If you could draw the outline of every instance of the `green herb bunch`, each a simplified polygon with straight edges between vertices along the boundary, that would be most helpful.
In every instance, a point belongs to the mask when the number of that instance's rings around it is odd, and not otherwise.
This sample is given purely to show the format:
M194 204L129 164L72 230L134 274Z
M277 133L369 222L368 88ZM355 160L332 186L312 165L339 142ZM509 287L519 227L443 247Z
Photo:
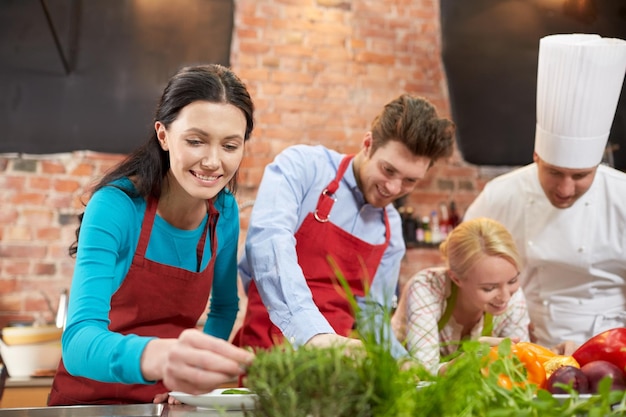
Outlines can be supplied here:
M257 403L251 415L259 417L300 417L344 416L365 417L372 416L370 405L372 394L372 386L363 382L360 374L364 368L361 358L346 354L343 348L337 347L323 349L306 347L296 350L287 345L267 351L260 351L248 372L246 385L257 394Z

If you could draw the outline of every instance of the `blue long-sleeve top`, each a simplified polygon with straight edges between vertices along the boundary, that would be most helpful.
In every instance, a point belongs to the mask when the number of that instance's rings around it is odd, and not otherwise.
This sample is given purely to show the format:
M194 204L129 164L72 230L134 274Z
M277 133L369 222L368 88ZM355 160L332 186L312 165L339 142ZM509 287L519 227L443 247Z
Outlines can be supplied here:
M246 250L239 262L240 275L246 291L253 278L268 310L271 320L281 331L287 340L297 347L305 343L316 334L336 333L315 304L297 259L295 234L307 215L315 209L320 194L336 175L339 164L344 155L320 146L297 145L288 148L276 157L273 163L266 167L251 215L246 241ZM371 244L380 244L385 242L385 225L383 219L383 209L387 212L391 233L391 239L372 281L368 298L357 297L357 302L371 319L373 309L380 313L374 315L376 326L389 327L382 318L383 307L390 311L398 280L401 263L405 250L399 214L392 204L382 208L377 208L367 203L357 184L351 161L335 194L337 199L330 214L330 220L345 231ZM385 332L391 343L392 354L396 357L402 357L408 354L399 342L389 332Z
M136 249L147 204L142 197L132 198L117 187L107 186L95 192L87 204L81 226L74 272L71 286L66 327L62 338L64 366L71 374L105 382L130 383L151 383L143 378L140 368L140 359L145 346L152 338L111 332L108 328L111 297L121 285L130 267ZM235 198L225 190L216 198L215 205L220 214L216 230L218 244L210 302L210 309L204 327L205 333L224 339L228 339L238 312L237 277L237 251L239 232L239 213ZM193 271L197 269L196 248L208 217L194 230L184 230L173 227L157 214L145 258L161 263ZM211 257L211 246L207 240L202 260L201 270L205 269ZM127 179L118 181L117 185L132 189L132 183ZM180 308L185 309L185 300L180 300Z

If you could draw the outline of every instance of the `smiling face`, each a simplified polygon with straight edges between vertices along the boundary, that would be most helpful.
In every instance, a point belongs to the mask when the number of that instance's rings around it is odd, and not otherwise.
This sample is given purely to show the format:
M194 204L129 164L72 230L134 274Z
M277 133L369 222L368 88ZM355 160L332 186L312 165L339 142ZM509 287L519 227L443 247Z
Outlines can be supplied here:
M544 161L535 153L534 158L538 168L538 176L540 184L547 198L554 207L561 209L569 208L589 189L593 182L597 170L597 166L585 169L570 169L558 167L549 164Z
M182 109L177 118L167 129L161 122L154 123L159 141L164 150L169 151L170 168L168 176L176 181L179 187L191 197L204 200L213 198L224 188L237 172L244 154L244 137L246 129L246 120L242 111L231 104L195 101Z
M362 149L355 159L355 174L359 187L368 203L376 207L382 208L411 192L415 187L418 181L424 177L431 163L430 159L426 157L413 155L407 147L399 141L391 140L374 151L372 149L372 140L371 133L367 133L364 139Z
M512 296L519 288L518 270L512 263L504 258L496 256L484 256L477 261L462 278L453 278L460 290L459 299L467 312L485 312L495 315L504 313Z

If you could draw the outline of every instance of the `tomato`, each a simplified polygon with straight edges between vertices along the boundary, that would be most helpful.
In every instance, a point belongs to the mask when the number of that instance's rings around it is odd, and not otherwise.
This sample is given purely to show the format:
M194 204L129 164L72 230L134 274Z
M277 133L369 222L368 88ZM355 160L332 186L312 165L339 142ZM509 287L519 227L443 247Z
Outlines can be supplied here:
M580 365L581 367L590 362L598 360L604 360L612 363L622 370L626 372L626 328L622 327L608 330L598 334L590 339L578 348L572 355Z
M580 368L579 363L571 356L560 355L556 355L542 364L546 372L546 377L549 379L552 374L558 369L565 366L571 366L576 368Z

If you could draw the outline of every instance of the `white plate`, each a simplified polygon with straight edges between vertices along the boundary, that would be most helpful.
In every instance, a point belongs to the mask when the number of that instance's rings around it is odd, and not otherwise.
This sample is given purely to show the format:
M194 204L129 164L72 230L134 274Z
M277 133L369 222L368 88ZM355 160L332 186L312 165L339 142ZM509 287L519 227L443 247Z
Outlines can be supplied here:
M256 394L222 394L227 389L217 389L208 393L200 395L193 395L181 392L171 392L168 394L182 403L198 407L222 410L253 410L256 398ZM236 388L240 390L250 391L244 388Z
M552 394L552 396L561 402L563 402L568 399L569 399L573 397L569 394ZM581 400L587 400L593 397L595 395L591 394L578 394L578 398Z

